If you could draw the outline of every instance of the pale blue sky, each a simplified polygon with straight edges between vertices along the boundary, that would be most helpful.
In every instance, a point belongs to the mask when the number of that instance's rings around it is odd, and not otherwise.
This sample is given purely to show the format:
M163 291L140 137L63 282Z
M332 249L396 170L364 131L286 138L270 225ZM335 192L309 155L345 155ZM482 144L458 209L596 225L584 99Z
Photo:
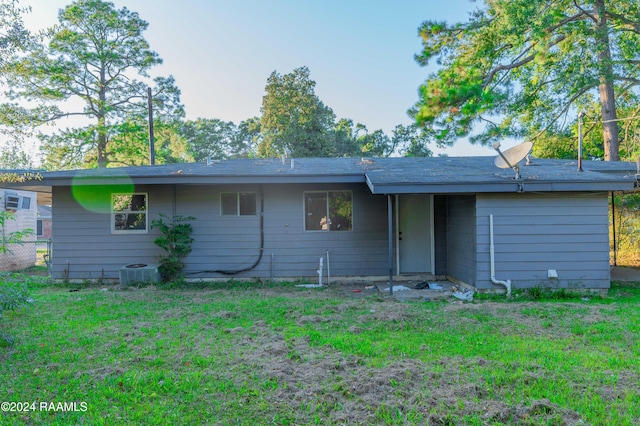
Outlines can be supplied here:
M151 72L155 75L173 75L181 91L188 118L217 118L237 123L252 116L258 116L267 78L271 72L288 73L299 66L307 66L316 85L316 93L323 102L333 109L338 118L350 118L367 126L369 130L382 129L389 134L395 125L411 123L406 111L418 100L418 87L433 69L420 68L413 56L421 50L417 30L425 19L464 21L477 4L469 0L400 0L183 0L180 5L174 0L114 0L117 8L125 7L138 13L150 25L144 37L165 62ZM40 29L56 24L58 10L70 4L70 0L20 0L21 6L32 6L32 13L25 18L31 29ZM450 155L494 155L494 151L488 148L470 145L462 141L445 151Z

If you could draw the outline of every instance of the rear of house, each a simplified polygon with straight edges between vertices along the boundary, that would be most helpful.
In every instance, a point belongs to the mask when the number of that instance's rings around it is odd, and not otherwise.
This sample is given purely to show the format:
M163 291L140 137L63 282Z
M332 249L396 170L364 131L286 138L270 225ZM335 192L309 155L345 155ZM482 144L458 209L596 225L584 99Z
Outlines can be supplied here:
M96 279L101 278L116 278L120 267L129 264L155 264L162 252L153 242L159 233L150 223L161 214L191 216L195 218L193 222L193 250L186 260L188 278L233 276L256 278L288 278L315 276L320 258L329 253L331 273L337 275L385 275L387 252L385 199L371 195L364 185L280 184L276 185L226 184L221 185L138 185L133 193L126 192L126 188L111 187L111 192L100 193L101 199L96 199L94 211L87 210L73 195L70 187L53 188L54 255L52 269L55 277ZM119 209L110 205L114 196L139 200L137 210ZM346 211L339 215L334 214L332 224L324 227L320 223L332 207L338 196ZM138 217L139 223L133 227L121 224L123 215Z
M193 250L186 260L188 278L235 277L269 279L316 278L320 257L333 278L385 279L389 276L447 277L484 290L504 290L497 282L509 280L515 289L543 285L600 289L609 287L608 190L634 190L635 180L611 165L594 165L594 170L578 174L561 162L540 161L538 167L525 170L517 181L510 172L493 168L491 158L323 159L269 160L228 160L211 164L190 164L46 173L41 185L50 189L53 201L53 240L52 275L58 279L117 279L120 270L127 264L155 264L162 252L152 241L160 234L150 224L161 215L194 216ZM493 238L493 269L491 242Z

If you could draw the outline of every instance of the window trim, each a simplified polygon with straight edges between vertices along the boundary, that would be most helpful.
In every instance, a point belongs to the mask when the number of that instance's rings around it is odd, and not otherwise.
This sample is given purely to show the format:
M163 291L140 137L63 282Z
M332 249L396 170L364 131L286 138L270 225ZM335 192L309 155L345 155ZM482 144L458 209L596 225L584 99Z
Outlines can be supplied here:
M353 190L343 190L339 189L337 190L315 190L303 191L303 212L302 210L303 220L302 226L304 232L309 232L314 233L318 232L322 233L329 232L353 232L354 226L354 216L353 209L354 205ZM326 230L321 229L313 230L308 230L306 225L307 219L306 194L326 194L327 206L327 217L329 217L330 204L329 201L329 194L332 193L339 193L337 192L349 193L351 202L351 228L347 230L332 230L329 225Z
M253 191L223 191L219 193L219 215L222 217L255 217L258 215L258 211L257 192ZM251 194L254 198L255 204L255 208L254 213L250 214L241 214L241 208L240 195L242 194ZM234 194L236 199L236 214L224 214L223 203L223 194Z
M110 226L111 234L148 234L149 230L149 197L147 192L117 193L111 193L110 206ZM127 211L116 211L114 208L114 196L125 195L130 196L143 195L145 198L145 210ZM135 214L144 213L145 215L145 229L115 229L115 220L116 214Z

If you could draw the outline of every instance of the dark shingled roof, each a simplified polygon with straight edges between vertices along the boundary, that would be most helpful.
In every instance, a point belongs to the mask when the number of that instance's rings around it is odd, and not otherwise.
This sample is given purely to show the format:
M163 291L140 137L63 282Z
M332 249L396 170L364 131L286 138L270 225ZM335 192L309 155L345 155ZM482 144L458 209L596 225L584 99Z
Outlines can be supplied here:
M327 158L265 159L234 159L200 163L187 163L149 166L46 172L42 173L43 180L14 185L24 187L49 187L54 186L115 184L121 181L131 181L137 184L231 184L235 183L258 184L283 183L366 183L373 193L382 194L399 193L452 193L536 191L590 191L633 190L637 172L636 163L617 162L583 161L583 172L578 172L576 161L540 159L535 159L533 165L521 165L521 179L516 182L514 172L509 169L499 169L494 164L494 157L450 157L404 158Z
M367 172L367 182L374 193L423 193L547 191L606 190L632 190L636 171L635 163L616 163L587 161L583 162L583 171L579 172L576 161L540 159L534 159L531 165L525 165L523 161L520 166L520 179L516 180L514 171L510 169L499 169L494 164L494 157L439 157L425 160L432 161L414 161L410 158L397 159L386 168Z

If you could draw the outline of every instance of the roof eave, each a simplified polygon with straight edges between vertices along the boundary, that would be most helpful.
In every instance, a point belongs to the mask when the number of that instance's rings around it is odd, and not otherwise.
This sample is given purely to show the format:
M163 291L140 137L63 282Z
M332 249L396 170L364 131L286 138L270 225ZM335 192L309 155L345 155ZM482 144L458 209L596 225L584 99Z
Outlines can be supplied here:
M543 192L575 192L630 191L634 189L634 182L628 181L584 182L563 182L551 181L519 182L515 181L509 182L456 183L390 183L374 184L367 178L367 185L373 194L399 194L422 193L436 194L453 193L488 193Z
M86 185L111 185L134 184L138 185L155 184L209 184L213 185L224 184L280 184L291 183L295 184L326 183L362 183L366 180L362 174L338 174L334 175L218 175L214 176L208 175L173 175L151 176L106 176L50 177L37 181L14 183L10 186L17 187L44 187Z

